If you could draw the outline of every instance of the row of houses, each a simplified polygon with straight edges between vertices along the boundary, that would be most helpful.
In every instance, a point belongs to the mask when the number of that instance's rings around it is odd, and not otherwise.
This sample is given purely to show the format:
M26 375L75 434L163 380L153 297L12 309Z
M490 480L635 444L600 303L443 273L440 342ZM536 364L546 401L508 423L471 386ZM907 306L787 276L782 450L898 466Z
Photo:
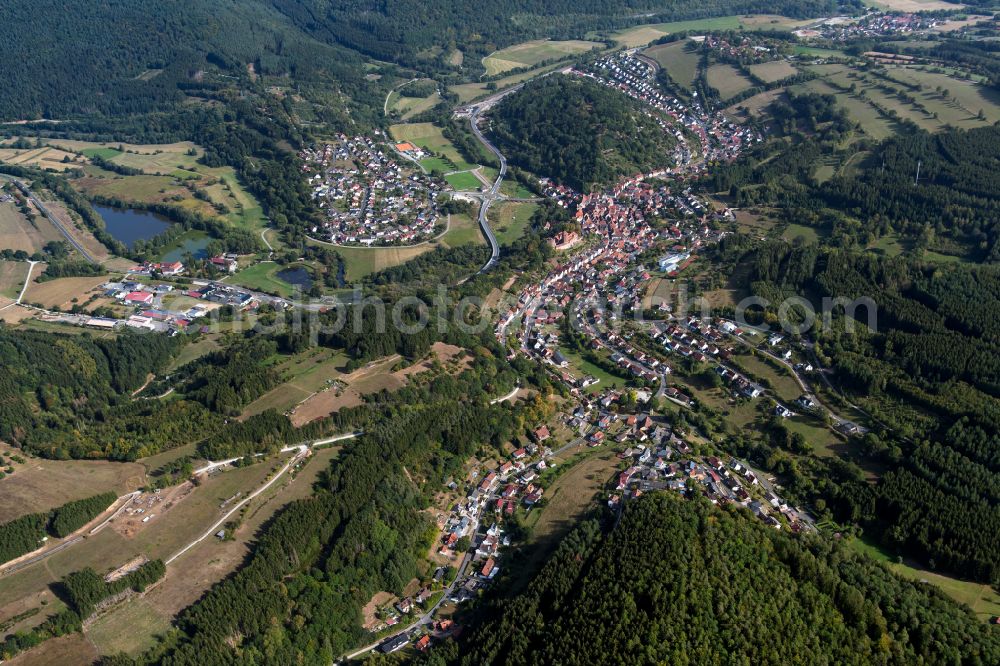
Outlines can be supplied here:
M692 166L694 152L687 148L684 135L679 126L699 139L701 153L706 158L699 162L698 172L703 171L711 161L732 161L750 145L763 141L763 136L758 129L738 125L720 112L707 112L697 99L689 104L665 92L656 80L655 67L638 56L637 50L627 50L598 60L589 67L584 74L603 84L625 93L670 118L677 124L666 124L678 140L678 147L675 153L675 165L681 167Z
M791 506L777 494L769 484L765 487L754 470L742 462L732 457L727 463L715 456L679 457L678 452L666 445L640 445L625 449L619 456L630 465L618 475L616 488L609 493L608 504L611 508L617 508L620 502L653 491L677 491L687 496L702 495L717 505L733 504L745 507L766 524L779 530L784 529L797 532L814 529L811 519L803 512Z
M173 262L146 262L142 264L134 266L128 270L129 273L139 275L151 275L158 274L167 277L182 275L185 271L185 267L183 263L178 260Z

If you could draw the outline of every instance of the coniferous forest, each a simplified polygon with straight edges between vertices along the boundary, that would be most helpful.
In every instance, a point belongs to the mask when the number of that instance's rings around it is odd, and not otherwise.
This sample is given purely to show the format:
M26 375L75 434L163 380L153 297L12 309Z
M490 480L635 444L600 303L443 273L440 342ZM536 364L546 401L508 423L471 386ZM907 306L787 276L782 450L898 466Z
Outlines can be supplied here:
M834 541L792 536L769 529L744 509L719 509L704 501L685 501L675 495L655 494L626 504L619 524L602 530L598 520L586 521L565 540L524 592L509 598L499 595L480 609L483 625L461 637L458 650L449 645L419 663L504 664L552 664L605 663L636 664L752 663L757 664L993 664L1000 658L1000 636L929 586L905 581L871 560L850 552Z
M527 84L521 94L505 97L491 114L493 120L492 134L497 144L518 166L584 192L597 184L607 184L621 177L663 166L663 155L668 153L677 140L659 126L655 118L637 102L586 79L552 76Z

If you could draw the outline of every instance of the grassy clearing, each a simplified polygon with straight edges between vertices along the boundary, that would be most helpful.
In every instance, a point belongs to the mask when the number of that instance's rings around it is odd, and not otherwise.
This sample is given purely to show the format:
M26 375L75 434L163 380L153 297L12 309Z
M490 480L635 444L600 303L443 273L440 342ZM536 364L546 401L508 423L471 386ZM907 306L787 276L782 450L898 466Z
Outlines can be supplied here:
M370 248L348 247L337 248L337 251L345 261L345 281L350 282L360 279L369 274L401 264L434 248L429 244L419 246L404 248Z
M102 575L142 553L135 545L112 529L106 528L97 534L52 555L39 562L26 567L4 577L0 590L0 606L25 597L37 594L68 574L89 567Z
M542 61L571 56L588 51L596 47L603 47L602 43L579 40L555 41L549 40L533 40L505 48L487 56L483 60L487 75L496 75L517 68L536 65Z
M596 449L575 449L572 453L582 454L579 461L560 463L573 466L565 471L547 488L545 505L529 512L526 522L532 531L530 540L524 550L526 556L518 564L519 575L514 584L514 590L526 584L530 577L542 564L565 534L569 532L595 503L596 497L617 467L618 459L610 449L604 447Z
M145 483L145 470L141 464L100 461L68 460L51 460L26 456L20 452L14 452L26 458L25 464L14 464L15 472L0 482L0 524L29 513L45 511L71 501L85 498L109 490L121 494L135 489ZM7 458L12 451L4 446L2 451Z
M250 502L242 513L242 518L231 539L220 541L215 539L205 540L187 552L168 572L166 577L143 597L127 601L103 616L87 629L86 635L103 654L122 652L133 655L152 645L156 636L169 628L170 621L177 613L200 597L207 589L233 571L249 553L250 543L263 523L289 502L308 497L317 478L339 452L338 446L317 451L301 471L288 473L266 491Z
M482 186L481 182L474 174L469 171L460 171L462 172L452 173L445 176L445 180L456 190L463 191L479 190Z
M191 361L220 348L219 343L213 338L207 337L203 337L184 346L168 368L169 373Z
M777 60L775 61L753 65L748 68L754 75L768 83L781 80L795 75L799 72L792 64L785 60Z
M588 387L584 391L594 393L609 387L623 387L628 380L607 372L600 367L583 358L580 354L563 349L560 350L569 363L569 371L577 377L588 375L598 378L599 382Z
M452 86L448 89L458 96L460 102L464 103L493 92L497 90L501 90L525 81L529 79L564 66L562 63L555 63L493 81L496 90L491 90L488 83L471 83Z
M206 529L225 514L228 508L220 508L221 504L237 495L241 496L252 491L269 477L273 471L284 464L285 457L269 459L247 467L226 470L207 479L189 494L167 510L158 509L156 517L131 538L127 540L131 547L151 558L168 558L185 545L202 535ZM67 550L84 549L83 543Z
M953 10L961 5L941 0L864 0L864 4L885 9L904 12L912 12L942 10Z
M130 600L94 621L85 631L85 635L102 655L125 653L133 656L155 645L157 634L163 634L171 628L169 621L153 609L144 598Z
M1000 94L974 80L966 80L948 72L933 72L923 65L913 66L891 65L881 70L866 71L842 64L810 65L810 69L821 75L824 80L812 80L802 86L817 92L835 94L854 119L861 123L865 131L874 138L883 138L893 131L895 122L884 115L894 112L902 119L910 120L924 130L935 132L949 127L968 128L982 126L1000 120ZM885 85L913 98L913 102L902 99L895 93L886 92ZM855 86L854 94L842 91L847 86ZM908 86L920 86L914 90Z
M92 644L81 633L75 633L60 637L47 640L35 648L25 652L4 663L8 666L45 666L49 665L74 666L84 666L98 662L100 656Z
M726 109L726 114L732 116L736 121L741 121L740 116L744 108L747 114L754 117L760 116L765 108L769 106L774 100L784 93L785 88L778 88L773 90L763 92L732 105Z
M814 418L800 415L783 420L789 431L800 433L812 448L812 454L823 457L837 457L842 458L846 455L849 445L832 431Z
M92 276L90 277L75 277L59 278L41 283L31 282L25 294L23 301L27 303L39 303L48 308L57 307L68 310L73 304L73 300L84 301L88 293L93 289L106 281L106 276Z
M795 45L793 48L793 52L799 55L811 56L821 58L838 57L842 57L845 55L843 51L834 49L801 45Z
M518 181L507 178L501 184L500 192L506 196L516 198L532 198L538 196ZM484 169L482 172L491 182L495 182L495 175L488 175Z
M771 388L780 399L786 402L790 402L802 395L802 390L794 378L785 369L779 370L766 361L756 356L748 355L740 355L733 357L747 372L760 379L767 380Z
M533 203L516 203L506 202L499 206L495 206L490 209L491 224L498 242L502 244L508 244L523 236L532 216L539 206Z
M257 536L260 526L291 501L308 497L312 491L312 484L338 453L340 448L318 450L302 470L289 473L248 504L239 526L228 540L208 539L195 546L178 559L162 581L145 595L144 600L162 618L170 619L199 598L207 589L232 572L248 556L252 540ZM127 617L116 622L122 631L129 631Z
M0 152L0 161L18 165L60 172L78 166L86 160L71 153L47 145L25 149L16 149L7 144L0 143Z
M164 465L185 456L190 456L197 467L202 458L198 455L195 442L191 442L147 457L141 458L139 461L147 471L147 473L160 469Z
M923 91L917 95L930 112L936 112L942 122L961 127L972 127L1000 121L1000 93L974 80L965 80L943 73L929 71L921 67L889 67L889 73L893 78L918 84L923 87ZM935 91L938 85L949 92L948 98L943 98ZM975 118L982 109L985 120Z
M442 171L459 171L470 170L476 166L465 161L453 144L444 136L441 128L431 123L392 124L390 131L394 139L399 142L409 142L443 158L446 163L430 165L428 159L422 162L423 166L429 170L445 166Z
M925 261L929 262L946 264L961 263L970 263L966 258L937 252L932 250L924 250L921 258Z
M749 88L754 84L731 64L712 64L707 71L707 79L710 86L718 90L721 99L726 100Z
M405 85L389 94L387 106L389 111L399 115L403 120L407 120L436 106L442 99L437 90L430 95L423 97L406 95L409 85ZM420 81L429 81L427 78Z
M789 224L782 234L782 238L787 241L792 243L797 242L812 244L818 243L819 239L819 232L813 227L797 224Z
M685 87L690 86L696 77L700 58L698 54L691 49L694 44L687 39L672 43L653 46L645 50L644 54L656 60L668 73L675 83Z
M964 581L956 578L935 573L922 569L910 562L899 562L888 553L878 546L865 540L856 538L848 541L848 545L857 552L863 553L885 564L896 573L906 578L929 583L937 587L957 602L969 606L976 615L984 621L996 616L1000 616L1000 594L988 585L970 581Z
M335 412L344 407L357 405L363 403L363 396L382 391L394 391L406 386L411 375L431 370L434 362L429 358L407 367L393 370L401 359L400 355L392 355L369 363L353 372L338 377L344 384L341 390L320 391L291 410L290 417L293 425L299 426ZM433 356L452 371L460 371L469 367L462 348L438 342L432 345Z
M440 240L440 244L450 248L468 244L481 244L485 242L482 236L477 220L467 215L457 214L450 215L450 224L449 229Z
M289 297L293 295L294 290L292 285L279 278L276 274L287 267L273 262L261 262L241 270L226 280L230 283L243 286L253 290L276 294L283 297Z
M123 154L123 152L115 148L107 147L93 147L89 148L85 148L79 151L83 156L90 158L96 157L107 160L110 160Z
M869 103L854 96L837 89L820 79L815 79L806 83L792 87L796 93L811 92L822 94L831 94L837 97L838 103L845 107L852 119L860 124L864 133L875 139L884 139L894 134L895 128L894 122L882 116L880 112Z
M26 262L0 261L0 300L9 299L9 301L3 301L0 305L5 305L9 302L15 300L23 286L28 273L29 264Z
M903 253L906 249L898 235L885 235L878 239L867 247L866 249L885 256L892 257L898 256Z
M259 398L244 409L242 416L246 417L273 408L283 412L309 396L325 387L329 381L339 378L345 370L346 356L324 348L314 348L286 359L275 368L282 376L287 378L284 382Z

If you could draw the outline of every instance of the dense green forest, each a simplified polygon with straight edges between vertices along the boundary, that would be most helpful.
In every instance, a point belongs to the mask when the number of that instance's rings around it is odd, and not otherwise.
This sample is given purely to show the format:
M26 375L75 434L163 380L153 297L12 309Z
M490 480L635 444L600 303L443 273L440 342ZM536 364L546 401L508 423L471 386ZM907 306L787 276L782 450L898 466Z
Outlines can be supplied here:
M55 335L27 330L10 330L0 326L0 355L4 360L4 372L0 374L0 437L31 452L57 458L91 456L118 458L133 458L158 443L147 440L146 435L160 423L166 423L184 413L180 404L159 410L150 404L144 406L128 399L131 392L143 384L148 374L158 372L183 344L183 339L159 335L123 334L111 339L99 339L86 335ZM174 424L175 430L199 424L199 418Z
M110 117L174 109L184 98L189 88L222 86L209 72L246 75L246 65L253 64L257 73L279 76L293 74L304 81L319 78L352 90L363 81L362 57L350 50L320 43L289 24L288 19L263 0L114 0L78 3L71 13L57 0L11 0L0 5L0 56L6 64L8 92L0 102L0 119L61 118L91 113Z
M667 2L663 0L570 1L506 0L481 6L450 0L429 3L410 0L388 3L353 0L115 0L81 3L70 12L57 0L11 0L0 5L0 56L6 64L7 93L0 102L0 119L63 118L88 114L111 116L174 110L192 92L228 86L225 76L251 85L247 65L259 76L289 77L307 88L319 81L354 98L374 84L365 78L362 54L412 66L455 69L445 63L455 47L484 55L500 46L540 36L578 38L588 30L648 22L761 12L807 17L833 13L837 5L830 0L728 0Z
M797 537L768 528L742 508L719 509L702 500L685 501L674 495L655 493L626 504L620 523L604 535L596 520L583 523L561 545L524 592L508 599L501 592L477 610L481 620L473 631L464 631L458 647L446 644L415 663L508 664L608 663L633 664L698 664L721 663L774 664L992 664L1000 661L1000 635L929 586L904 580L870 559L853 553L836 541L808 536Z
M587 79L556 75L530 82L520 91L503 99L490 114L492 136L511 162L527 170L579 190L589 190L594 184L607 184L620 177L664 166L664 158L676 143L675 137L660 126L652 112L638 102Z
M708 2L655 0L500 0L488 3L470 3L459 0L446 0L430 3L419 0L399 0L389 3L358 0L271 0L274 5L310 34L329 42L342 44L377 58L417 66L445 65L451 51L457 48L470 54L466 61L476 61L496 49L514 43L541 36L557 39L578 38L589 30L614 28L641 23L652 23L737 14L765 13L804 18L830 14L837 10L837 3L829 0L712 0Z
M873 486L858 474L838 480L836 475L821 474L809 490L825 497L837 518L869 527L885 546L894 551L914 555L930 567L944 569L985 582L1000 581L1000 570L995 555L1000 547L1000 442L995 425L1000 421L1000 342L996 328L1000 307L1000 269L993 266L930 266L908 259L809 246L794 248L777 241L752 251L752 291L776 304L791 294L814 294L818 305L820 297L870 298L877 308L876 331L859 324L851 333L842 314L834 317L832 326L822 327L816 336L817 357L836 371L837 384L871 414L877 430L866 438L863 449L867 459L887 468ZM854 316L867 323L868 308L860 307Z

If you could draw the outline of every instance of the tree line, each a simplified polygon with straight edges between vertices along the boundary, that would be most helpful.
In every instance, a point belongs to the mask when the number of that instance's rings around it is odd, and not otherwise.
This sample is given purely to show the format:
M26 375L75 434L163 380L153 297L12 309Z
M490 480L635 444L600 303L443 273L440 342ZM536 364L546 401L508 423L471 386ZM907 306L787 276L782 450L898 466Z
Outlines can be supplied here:
M145 562L136 569L111 582L107 582L90 568L68 574L55 587L58 595L66 603L67 608L46 619L43 623L31 629L14 633L6 637L0 645L0 655L5 659L11 659L20 652L36 646L49 639L80 631L84 622L102 604L115 597L133 592L140 593L164 576L166 571L164 563L159 559Z
M6 523L0 525L0 562L7 562L38 548L47 534L60 538L67 536L87 523L111 505L118 498L114 492L106 492L87 498L69 502L47 512L27 514Z

